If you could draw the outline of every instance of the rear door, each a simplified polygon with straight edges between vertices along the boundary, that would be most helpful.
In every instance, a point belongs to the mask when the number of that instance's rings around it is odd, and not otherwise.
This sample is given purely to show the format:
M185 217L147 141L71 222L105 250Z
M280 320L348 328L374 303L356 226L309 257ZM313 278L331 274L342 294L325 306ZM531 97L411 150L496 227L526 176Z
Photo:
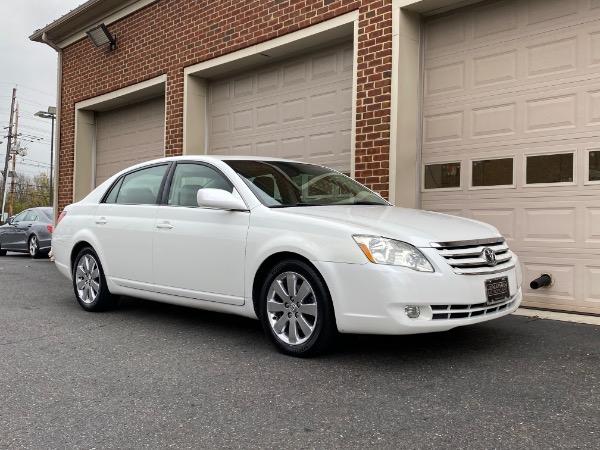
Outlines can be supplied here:
M98 244L98 251L107 276L118 285L143 290L152 290L152 242L159 198L168 167L166 163L138 169L125 175L118 180L102 203L97 207L92 225Z
M156 291L168 294L217 302L240 305L244 303L244 273L246 242L250 214L246 212L219 210L199 207L195 198L199 189L208 188L223 189L233 193L233 186L222 173L215 168L206 164L187 162L177 164L171 182L166 205L159 206L156 220L154 238L154 278Z

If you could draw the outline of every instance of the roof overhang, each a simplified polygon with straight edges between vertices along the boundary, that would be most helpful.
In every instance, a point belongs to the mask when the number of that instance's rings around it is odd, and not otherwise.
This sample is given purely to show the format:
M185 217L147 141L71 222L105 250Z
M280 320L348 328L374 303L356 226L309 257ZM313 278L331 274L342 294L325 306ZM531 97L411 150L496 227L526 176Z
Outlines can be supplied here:
M85 37L85 33L89 28L102 22L106 25L108 25L158 0L90 0L66 14L43 28L36 31L28 38L36 42L45 43L54 47L64 48L74 42Z

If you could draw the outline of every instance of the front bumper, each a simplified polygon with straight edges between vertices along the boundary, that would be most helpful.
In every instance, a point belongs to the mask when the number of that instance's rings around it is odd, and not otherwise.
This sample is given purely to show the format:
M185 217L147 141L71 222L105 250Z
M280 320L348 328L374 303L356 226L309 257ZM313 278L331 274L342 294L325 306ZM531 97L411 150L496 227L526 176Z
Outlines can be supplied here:
M441 263L436 264L436 273L417 272L407 268L366 263L362 265L325 262L313 262L325 279L333 300L338 330L344 333L354 333L398 335L445 331L456 327L484 322L510 314L518 308L522 300L520 268L518 260L515 255L516 268L492 275L456 275L449 266L444 267ZM502 303L491 306L486 305L485 279L508 276L510 297ZM406 315L404 308L409 305L419 307L421 315L413 320Z

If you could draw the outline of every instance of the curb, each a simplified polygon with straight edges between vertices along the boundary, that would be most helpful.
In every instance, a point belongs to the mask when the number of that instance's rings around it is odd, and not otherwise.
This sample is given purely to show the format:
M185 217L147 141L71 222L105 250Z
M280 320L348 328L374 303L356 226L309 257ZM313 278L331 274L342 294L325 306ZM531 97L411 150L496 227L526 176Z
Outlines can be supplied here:
M530 317L535 317L540 319L553 320L594 325L600 325L600 317L577 314L532 309L519 308L512 314L516 315Z

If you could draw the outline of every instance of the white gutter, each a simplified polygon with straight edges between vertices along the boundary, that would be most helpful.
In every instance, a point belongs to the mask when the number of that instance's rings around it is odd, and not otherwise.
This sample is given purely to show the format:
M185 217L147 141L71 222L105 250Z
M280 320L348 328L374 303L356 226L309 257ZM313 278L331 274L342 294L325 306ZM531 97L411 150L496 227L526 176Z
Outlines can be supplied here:
M60 141L61 107L62 70L62 49L53 42L48 39L45 31L42 35L42 41L57 52L57 71L56 112L55 126L53 139L54 139L53 186L53 223L55 226L58 216L58 195L60 150L59 145Z

